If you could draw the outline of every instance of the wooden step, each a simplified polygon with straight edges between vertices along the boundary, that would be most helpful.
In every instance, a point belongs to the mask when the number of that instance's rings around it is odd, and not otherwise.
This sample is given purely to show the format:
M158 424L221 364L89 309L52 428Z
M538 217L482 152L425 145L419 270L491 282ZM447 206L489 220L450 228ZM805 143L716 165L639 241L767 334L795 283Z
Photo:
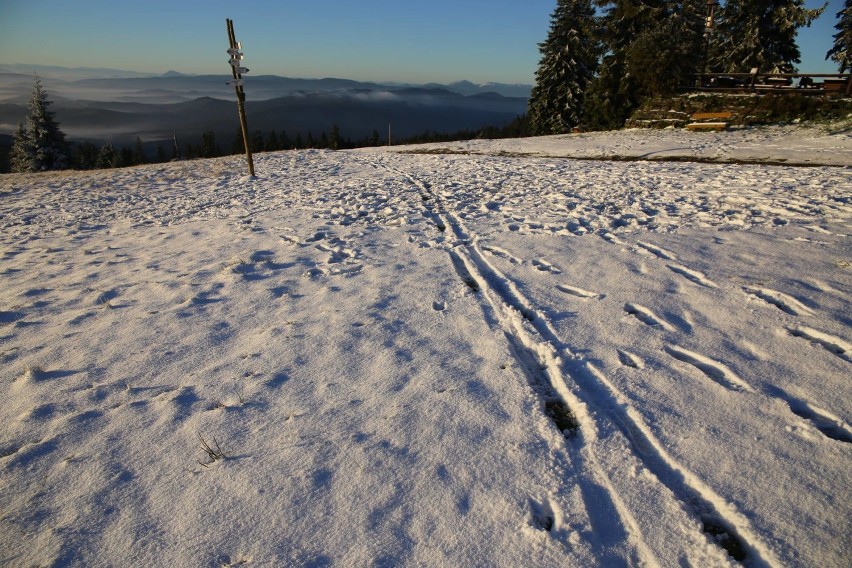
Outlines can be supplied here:
M692 131L699 130L708 130L723 131L728 128L728 122L694 122L686 125L687 129Z

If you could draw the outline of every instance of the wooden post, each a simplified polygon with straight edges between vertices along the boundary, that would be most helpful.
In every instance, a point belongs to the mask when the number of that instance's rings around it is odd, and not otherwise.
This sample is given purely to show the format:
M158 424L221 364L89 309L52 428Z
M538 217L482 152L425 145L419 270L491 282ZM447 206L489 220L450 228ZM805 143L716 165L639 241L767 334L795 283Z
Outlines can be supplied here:
M238 102L238 110L249 172L250 176L254 177L255 175L252 152L251 150L247 120L245 112L245 95L242 83L242 72L239 63L241 56L238 52L241 47L236 40L233 25L233 20L226 19L227 28L230 46L228 52L231 57L230 61L233 77L232 85L234 85Z
M707 15L705 20L704 39L705 40L704 47L703 61L702 74L706 74L708 67L709 47L714 30L715 14L715 9L718 5L718 0L707 0ZM702 75L700 81L703 82L705 78ZM701 82L698 87L703 86Z

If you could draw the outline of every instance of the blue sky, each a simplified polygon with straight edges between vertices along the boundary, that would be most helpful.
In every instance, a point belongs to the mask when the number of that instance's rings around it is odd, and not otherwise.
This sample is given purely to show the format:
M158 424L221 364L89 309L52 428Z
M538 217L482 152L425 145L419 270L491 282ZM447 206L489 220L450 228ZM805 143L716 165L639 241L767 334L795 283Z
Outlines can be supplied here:
M295 0L129 0L0 0L0 50L4 62L83 67L105 67L158 73L175 70L186 73L228 73L225 18L232 18L252 74L273 74L295 77L339 77L359 80L445 83L465 79L477 82L533 83L539 56L537 44L545 38L555 0ZM825 14L809 29L800 31L799 44L803 54L801 72L835 72L837 67L823 59L831 46L837 12L842 8L842 0L831 0ZM808 7L820 7L821 1L805 0Z

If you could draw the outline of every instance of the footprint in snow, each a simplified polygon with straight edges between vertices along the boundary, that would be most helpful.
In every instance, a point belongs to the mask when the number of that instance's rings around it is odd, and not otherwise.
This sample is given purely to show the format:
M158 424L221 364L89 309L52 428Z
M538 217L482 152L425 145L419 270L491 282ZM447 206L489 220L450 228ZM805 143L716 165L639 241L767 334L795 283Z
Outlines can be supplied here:
M677 261L676 256L672 252L652 244L639 241L637 244L641 248L650 252L656 256L662 259L672 261Z
M748 293L774 306L788 314L795 316L804 315L813 316L814 312L792 297L781 292L765 288L761 288L745 287L744 290Z
M94 302L95 306L107 306L111 307L110 304L111 301L118 297L119 293L115 290L109 290L99 294L96 298Z
M274 256L274 252L270 250L259 250L252 253L249 257L251 261L256 263L261 262L267 262L271 260Z
M351 258L355 258L357 256L356 252L341 246L335 247L320 244L315 247L324 252L330 253L330 258L325 262L328 264L334 264L341 263Z
M701 286L709 288L718 288L718 285L714 282L708 279L704 274L699 271L690 269L677 264L667 264L666 266L672 271Z
M549 272L553 274L560 274L562 271L545 260L543 259L536 259L531 262L537 270L544 272Z
M546 499L540 502L536 499L529 497L528 502L529 510L527 520L528 524L533 528L539 530L549 532L554 528L556 519L553 508L549 501Z
M624 350L618 349L617 348L617 352L619 360L622 365L638 369L644 369L644 362L641 358L634 354Z
M604 232L600 234L600 237L609 242L616 245L622 246L626 244L625 242L621 240L611 233Z
M561 284L557 284L555 287L562 292L583 299L601 299L605 297L605 295L593 292L576 287Z
M483 245L482 248L483 250L492 254L492 255L507 259L514 264L520 264L523 262L514 256L506 250L496 246L490 245Z
M667 331L673 331L673 327L666 322L649 309L637 304L629 303L624 305L624 310L627 314L632 315L637 319L649 326L655 327L659 327Z
M667 345L664 349L670 355L676 359L689 364L703 372L706 376L724 387L734 391L740 391L753 392L751 386L725 365L720 362L691 351L672 345Z
M832 353L849 362L852 362L852 345L839 337L804 326L789 326L785 328L792 336L806 339L822 347Z
M791 396L778 386L770 385L767 389L769 395L779 398L785 402L793 414L809 422L824 435L831 439L847 443L852 443L852 427L836 415L815 405Z
M324 231L317 231L312 237L305 239L305 243L314 243L322 240L327 238L328 234Z

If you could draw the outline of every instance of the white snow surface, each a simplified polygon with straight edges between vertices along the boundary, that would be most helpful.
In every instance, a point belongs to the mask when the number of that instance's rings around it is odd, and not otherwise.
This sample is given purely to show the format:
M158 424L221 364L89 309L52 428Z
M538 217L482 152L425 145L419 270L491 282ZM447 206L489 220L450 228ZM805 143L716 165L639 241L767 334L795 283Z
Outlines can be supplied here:
M852 137L841 129L776 127L719 133L637 131L342 151L296 151L256 155L256 179L238 157L102 171L0 177L0 422L0 564L12 566L730 566L849 566L852 519L852 246ZM569 159L601 156L781 160L820 166Z

